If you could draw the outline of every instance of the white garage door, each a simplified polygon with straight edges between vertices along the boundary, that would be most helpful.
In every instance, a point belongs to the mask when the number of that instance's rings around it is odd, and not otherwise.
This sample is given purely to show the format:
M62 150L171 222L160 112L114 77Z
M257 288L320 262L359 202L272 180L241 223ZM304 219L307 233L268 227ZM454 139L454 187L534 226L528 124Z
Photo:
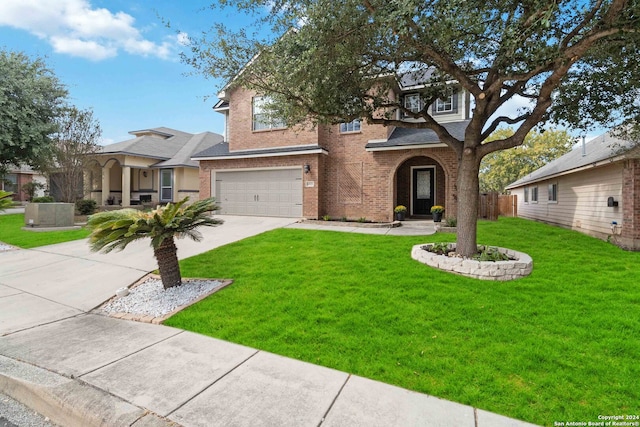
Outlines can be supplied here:
M228 214L285 217L302 217L302 169L284 169L277 170L239 171L219 172L215 173L215 187L216 201L221 207L220 214Z

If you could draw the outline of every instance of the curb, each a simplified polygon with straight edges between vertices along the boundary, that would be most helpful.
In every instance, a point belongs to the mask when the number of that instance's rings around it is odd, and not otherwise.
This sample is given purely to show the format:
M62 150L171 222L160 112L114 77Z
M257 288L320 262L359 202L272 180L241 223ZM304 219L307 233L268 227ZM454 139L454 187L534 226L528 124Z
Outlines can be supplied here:
M121 426L144 427L181 427L177 423L161 417L145 409L136 406L118 397L90 385L82 381L65 377L35 366L0 355L0 388L4 393L61 426Z

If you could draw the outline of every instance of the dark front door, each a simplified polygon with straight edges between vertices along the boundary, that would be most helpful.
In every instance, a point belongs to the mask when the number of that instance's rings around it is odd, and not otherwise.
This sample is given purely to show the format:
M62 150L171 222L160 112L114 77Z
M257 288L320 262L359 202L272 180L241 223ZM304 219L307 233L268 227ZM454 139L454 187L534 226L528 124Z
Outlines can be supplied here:
M413 185L413 215L430 215L430 210L434 203L434 168L415 168L412 173L413 173L412 181Z

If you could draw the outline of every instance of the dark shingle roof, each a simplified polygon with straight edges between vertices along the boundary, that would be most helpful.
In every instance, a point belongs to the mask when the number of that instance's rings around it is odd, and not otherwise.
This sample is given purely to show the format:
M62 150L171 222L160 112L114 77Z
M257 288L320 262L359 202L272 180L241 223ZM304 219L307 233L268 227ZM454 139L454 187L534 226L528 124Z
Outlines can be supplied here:
M366 149L377 148L386 148L402 146L406 146L430 144L439 144L441 141L433 130L429 129L425 129L403 128L397 127L386 141L382 142L371 142L366 145ZM441 124L453 137L459 140L464 140L465 131L470 121L469 119L468 120L453 122Z
M271 155L285 155L289 153L298 153L315 151L319 150L326 151L325 149L317 145L295 146L276 148L236 151L229 151L229 142L222 142L193 155L192 156L193 159L199 159L217 157L245 157Z
M573 150L558 158L507 186L507 189L518 187L528 183L538 181L554 175L566 172L613 158L625 153L633 146L632 142L622 140L614 137L609 133L605 133L586 143L585 148L586 153L583 157L583 152L582 145L578 144Z

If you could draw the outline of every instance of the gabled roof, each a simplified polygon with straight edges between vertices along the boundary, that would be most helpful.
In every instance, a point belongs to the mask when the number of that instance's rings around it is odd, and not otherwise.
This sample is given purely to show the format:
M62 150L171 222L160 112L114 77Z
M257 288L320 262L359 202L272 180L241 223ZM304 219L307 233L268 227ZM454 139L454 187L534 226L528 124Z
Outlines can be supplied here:
M103 147L102 154L122 154L150 158L160 160L152 167L198 167L197 162L190 159L193 154L206 149L222 141L224 136L210 132L204 132L196 135L164 127L129 132L137 136L133 139L112 144Z
M443 144L435 132L430 129L420 129L396 127L387 140L381 141L369 142L365 147L368 151L397 149L404 148L410 148L413 146L434 145ZM442 125L453 137L459 140L464 140L465 132L470 120L464 120L455 122L443 123Z
M597 137L585 144L584 149L584 155L582 144L578 144L573 150L558 158L507 186L506 188L510 189L563 174L569 173L587 166L596 166L605 161L614 161L622 156L635 146L632 142L619 139L612 136L609 132Z

